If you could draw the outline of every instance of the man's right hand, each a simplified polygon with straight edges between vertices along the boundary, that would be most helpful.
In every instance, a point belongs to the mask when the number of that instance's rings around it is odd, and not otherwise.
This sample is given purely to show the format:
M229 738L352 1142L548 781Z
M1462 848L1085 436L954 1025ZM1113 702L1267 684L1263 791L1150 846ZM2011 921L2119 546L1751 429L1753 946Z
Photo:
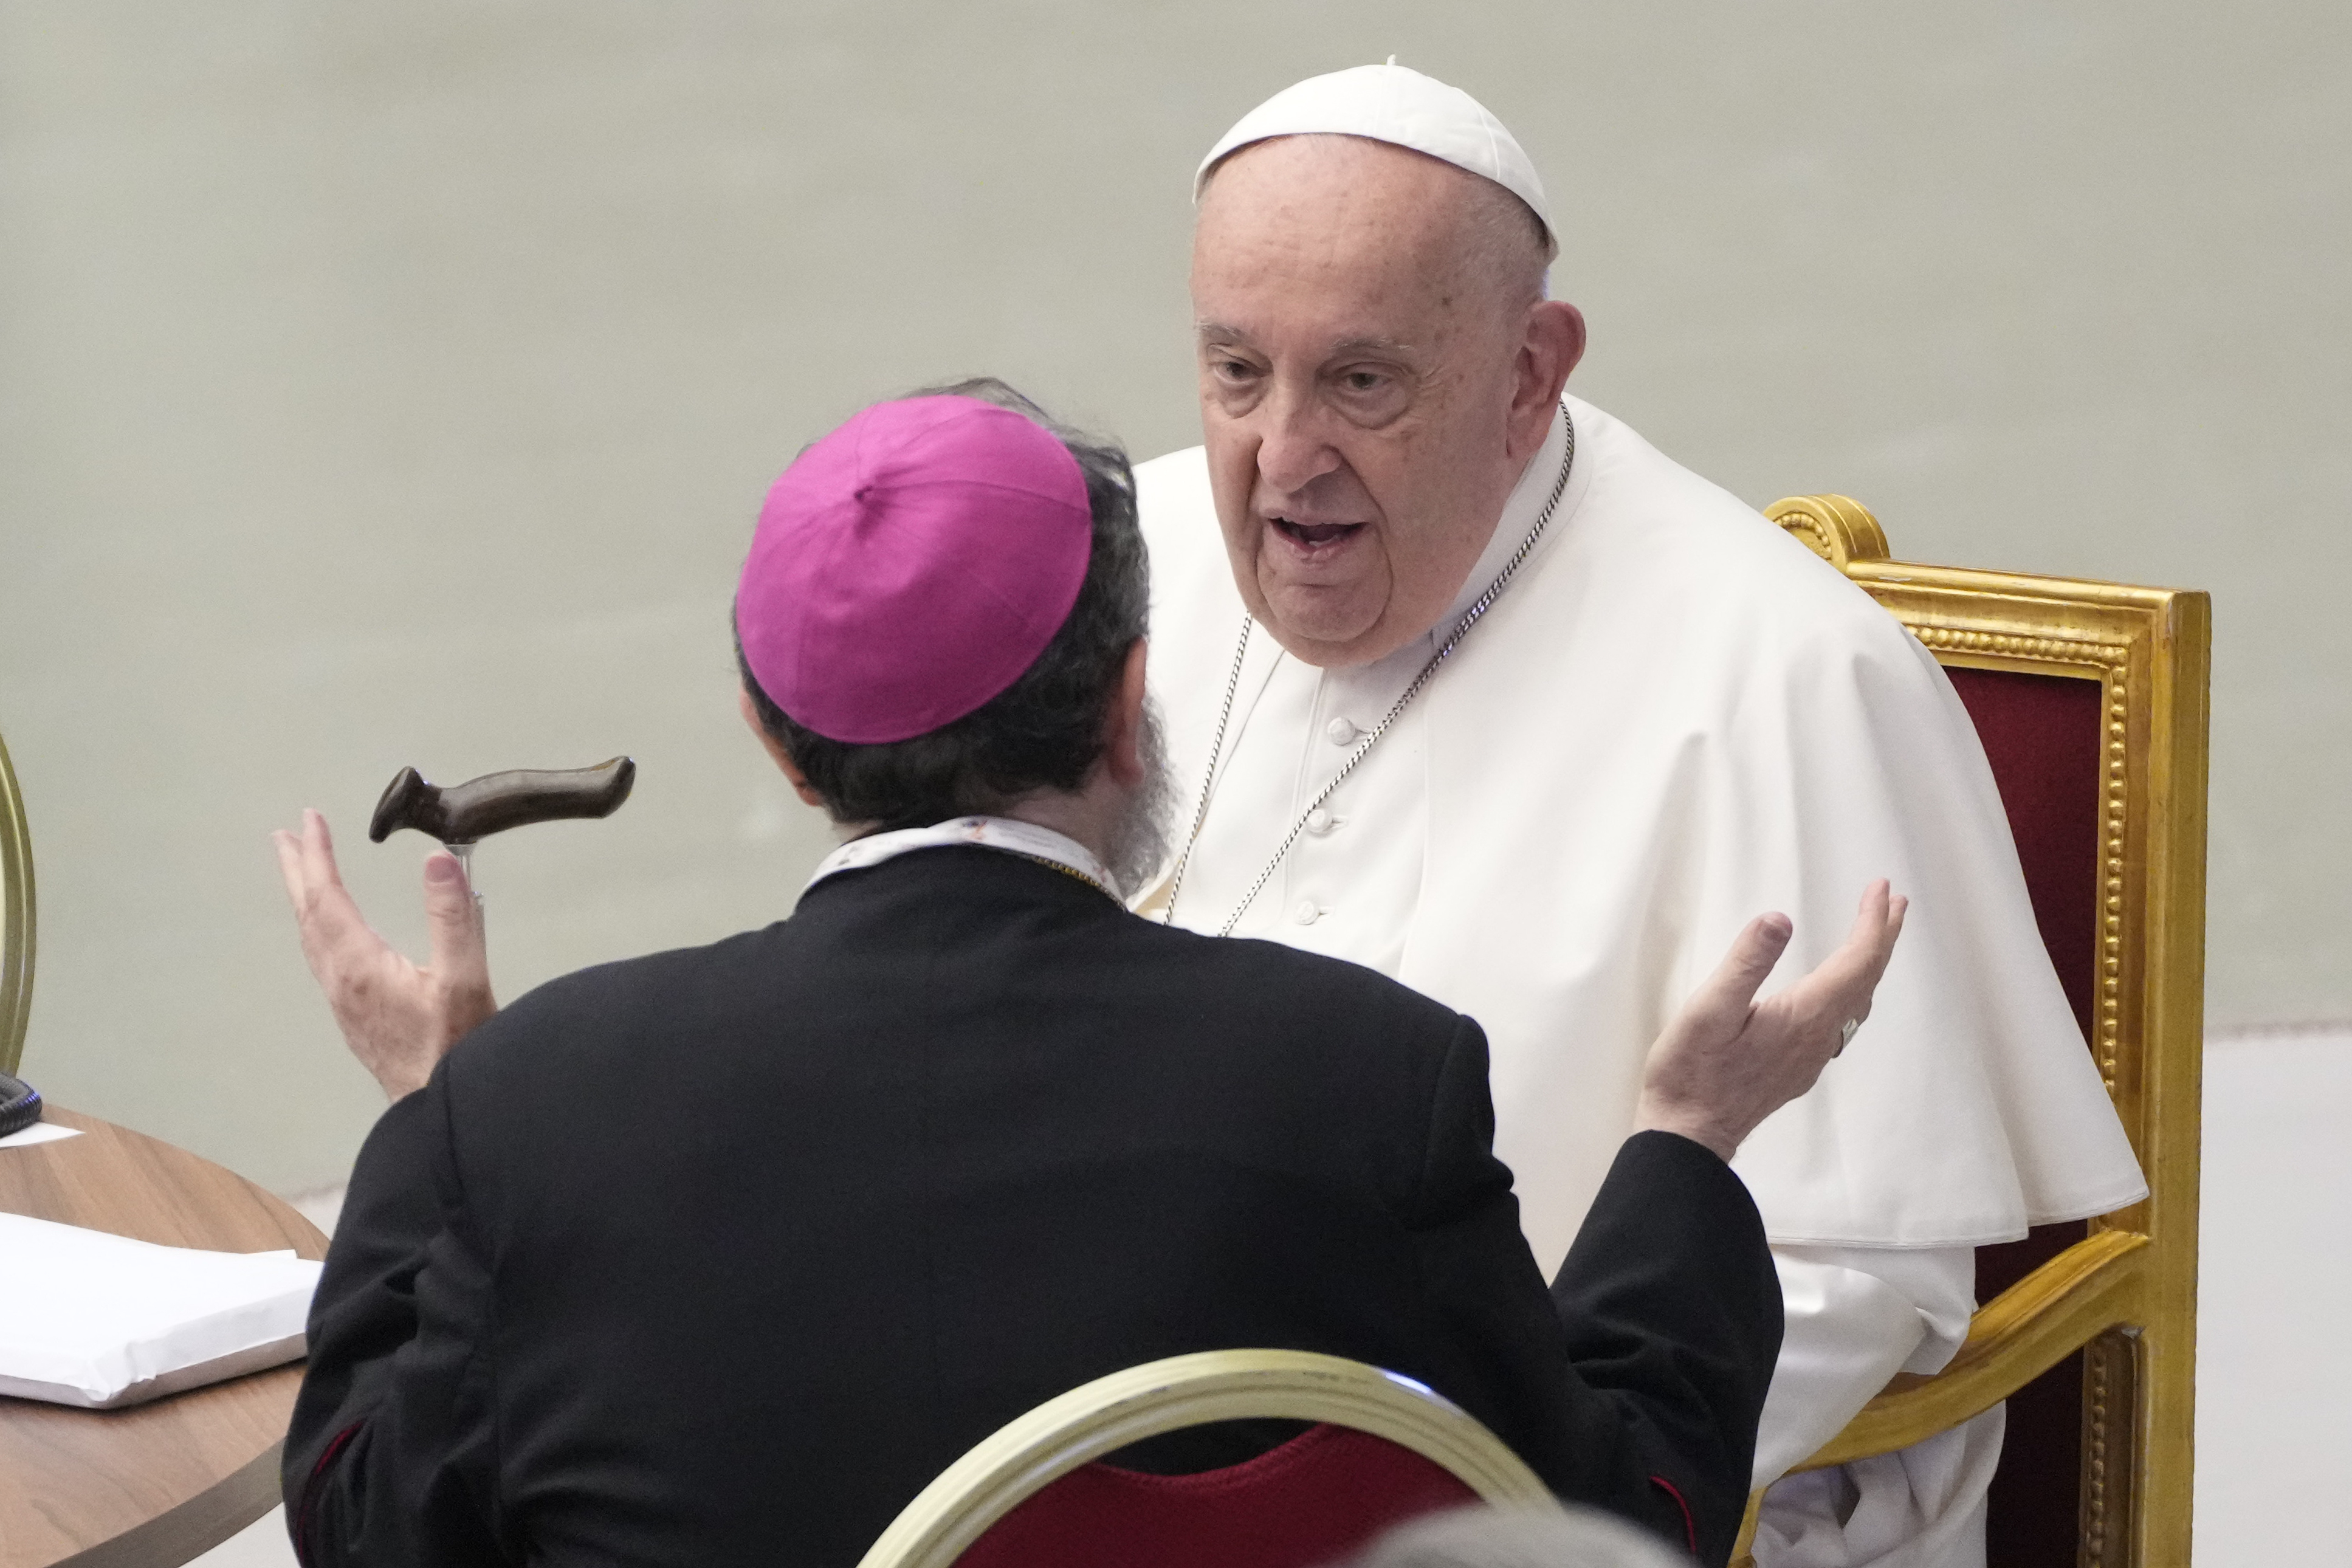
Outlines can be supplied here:
M456 856L438 849L426 859L423 877L432 962L419 968L368 926L339 877L329 827L320 812L306 809L300 836L279 830L272 835L305 955L350 1048L394 1100L425 1085L436 1065L456 1041L496 1011L480 911Z
M1759 1003L1754 995L1785 950L1793 930L1785 914L1760 915L1741 932L1720 968L1693 995L1652 1047L1646 1061L1634 1129L1669 1131L1700 1142L1728 1161L1749 1132L1778 1108L1806 1092L1868 1014L1873 994L1900 933L1907 903L1881 880L1869 886L1848 941L1811 974Z

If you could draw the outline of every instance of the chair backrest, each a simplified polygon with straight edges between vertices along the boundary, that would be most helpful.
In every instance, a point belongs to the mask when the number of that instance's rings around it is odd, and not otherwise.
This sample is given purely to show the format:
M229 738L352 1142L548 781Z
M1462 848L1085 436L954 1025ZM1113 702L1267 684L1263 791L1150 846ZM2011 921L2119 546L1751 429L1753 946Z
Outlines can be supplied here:
M1217 1563L1228 1568L1303 1568L1339 1558L1399 1521L1472 1500L1538 1510L1559 1507L1538 1476L1476 1420L1422 1384L1359 1363L1306 1352L1237 1350L1176 1356L1095 1380L1017 1418L968 1452L907 1506L861 1561L860 1568L998 1568L1018 1563L1118 1563L1124 1568ZM1148 1437L1207 1422L1278 1417L1325 1424L1255 1460L1196 1477L1147 1477L1099 1463L1108 1455Z
M2040 1227L2023 1242L1979 1249L1979 1314L1955 1363L1933 1378L1900 1378L1803 1468L1840 1463L1903 1447L2009 1400L2008 1435L1989 1513L1989 1560L2008 1568L2188 1568L2189 1548L2201 1032L2210 600L2204 594L1895 563L1872 514L1843 496L1783 500L1766 512L1894 612L1945 667L1981 737L2016 839L2040 932L2151 1187L2146 1202L2086 1222Z
M14 1073L19 1062L29 1014L35 955L35 893L29 835L21 794L4 742L0 742L0 1071Z

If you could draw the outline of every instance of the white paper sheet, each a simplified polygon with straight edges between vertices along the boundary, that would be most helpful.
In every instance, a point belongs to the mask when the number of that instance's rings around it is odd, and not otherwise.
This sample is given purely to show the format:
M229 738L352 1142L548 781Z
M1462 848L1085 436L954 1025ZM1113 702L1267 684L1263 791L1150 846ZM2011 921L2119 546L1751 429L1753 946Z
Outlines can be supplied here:
M321 1265L285 1251L238 1254L172 1247L16 1215L0 1214L0 1394L93 1408L130 1405L298 1358L304 1353L304 1323Z
M31 1125L0 1139L0 1149L31 1146L81 1135L81 1130L47 1121L37 1121Z

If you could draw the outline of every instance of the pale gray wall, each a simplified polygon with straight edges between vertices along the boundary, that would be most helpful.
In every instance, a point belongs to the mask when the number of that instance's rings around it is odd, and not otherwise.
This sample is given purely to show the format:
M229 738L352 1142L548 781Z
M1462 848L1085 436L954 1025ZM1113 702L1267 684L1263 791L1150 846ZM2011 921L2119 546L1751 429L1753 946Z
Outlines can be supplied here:
M26 1072L55 1098L159 1132L284 1189L338 1178L378 1103L308 989L263 837L311 803L331 812L365 905L412 943L418 838L370 847L360 831L378 788L405 762L437 778L635 754L638 796L617 819L519 833L481 855L504 994L581 963L711 937L782 914L824 838L736 729L723 612L758 497L796 446L866 399L949 373L997 371L1151 454L1194 439L1182 287L1192 164L1232 118L1290 79L1391 53L1477 92L1516 129L1545 172L1568 232L1557 286L1588 309L1595 343L1577 387L1751 501L1826 488L1864 498L1908 557L2201 586L2217 595L2211 1008L2223 1024L2352 1014L2347 564L2352 37L2341 5L1507 4L859 5L0 1L0 717L33 813L44 922Z

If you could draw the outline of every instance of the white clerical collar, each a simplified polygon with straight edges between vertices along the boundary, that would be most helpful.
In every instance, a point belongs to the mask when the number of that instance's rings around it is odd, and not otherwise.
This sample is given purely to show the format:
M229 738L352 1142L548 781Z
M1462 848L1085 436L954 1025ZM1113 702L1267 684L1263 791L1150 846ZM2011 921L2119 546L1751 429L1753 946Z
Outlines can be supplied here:
M855 839L840 847L819 864L808 886L841 872L867 868L912 851L940 847L976 846L998 850L1051 866L1092 885L1118 902L1110 873L1088 849L1063 834L1038 825L1003 817L972 815L923 827L880 833Z
M1432 627L1428 636L1441 642L1501 573L1507 563L1526 539L1552 492L1568 444L1569 416L1564 406L1556 408L1544 441L1528 462L1508 498L1487 545L1467 574L1456 599ZM1556 531L1566 519L1556 514L1546 531Z

